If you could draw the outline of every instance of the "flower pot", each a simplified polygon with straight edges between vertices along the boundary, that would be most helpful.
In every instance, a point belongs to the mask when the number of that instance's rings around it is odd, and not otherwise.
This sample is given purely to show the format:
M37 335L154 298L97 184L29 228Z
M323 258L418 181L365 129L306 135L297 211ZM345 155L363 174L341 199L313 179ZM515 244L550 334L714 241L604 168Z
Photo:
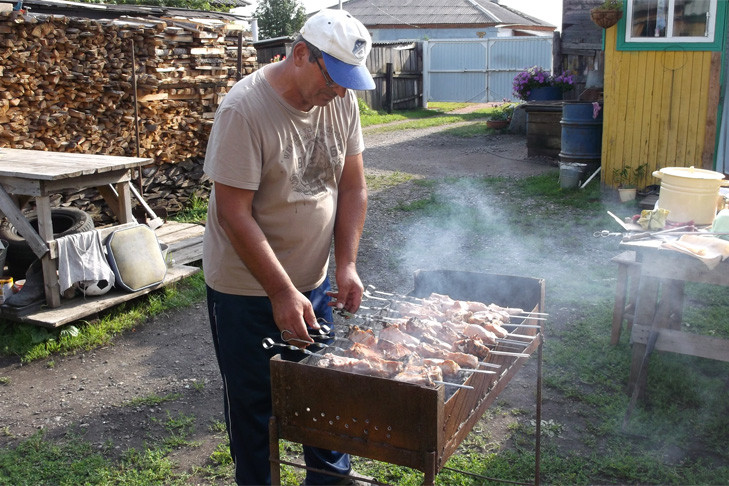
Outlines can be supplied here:
M605 29L606 29L616 24L621 19L623 14L622 10L611 10L607 9L593 8L590 12L591 20L597 25Z
M528 96L527 101L543 101L562 100L563 96L562 90L558 87L554 86L549 86L545 87L541 87L535 88L531 90Z
M621 202L626 202L634 200L636 197L637 192L637 188L618 188L619 197Z
M491 128L496 130L500 130L504 129L508 127L510 123L510 120L487 120L486 124L488 128Z

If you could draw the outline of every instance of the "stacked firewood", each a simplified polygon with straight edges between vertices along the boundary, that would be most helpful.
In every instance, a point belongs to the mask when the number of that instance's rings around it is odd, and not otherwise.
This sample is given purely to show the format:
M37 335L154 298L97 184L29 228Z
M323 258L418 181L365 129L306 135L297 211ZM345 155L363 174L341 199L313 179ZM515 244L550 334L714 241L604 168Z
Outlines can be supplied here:
M152 170L153 178L141 184L152 193L167 194L181 185L174 175L168 175L174 165L186 161L197 164L204 153L213 116L221 100L237 79L239 48L242 56L241 76L246 76L257 68L256 53L249 38L243 36L240 25L214 20L195 20L179 18L124 18L112 20L97 20L12 12L0 14L0 147L69 152L149 157L157 167ZM169 189L152 187L155 180L171 184Z

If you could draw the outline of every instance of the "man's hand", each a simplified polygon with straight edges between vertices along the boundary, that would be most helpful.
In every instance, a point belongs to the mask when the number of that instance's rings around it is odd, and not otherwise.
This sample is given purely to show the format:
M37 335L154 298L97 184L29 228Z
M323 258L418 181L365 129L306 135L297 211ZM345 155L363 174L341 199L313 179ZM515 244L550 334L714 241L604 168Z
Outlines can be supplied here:
M341 268L337 266L336 277L337 291L328 292L327 294L334 299L329 305L337 308L346 310L347 312L354 313L359 309L362 299L364 288L362 283L359 277L354 264Z
M280 291L269 297L272 304L274 319L283 339L293 345L299 347L306 347L310 343L314 342L310 336L307 327L315 329L320 329L311 302L295 288Z

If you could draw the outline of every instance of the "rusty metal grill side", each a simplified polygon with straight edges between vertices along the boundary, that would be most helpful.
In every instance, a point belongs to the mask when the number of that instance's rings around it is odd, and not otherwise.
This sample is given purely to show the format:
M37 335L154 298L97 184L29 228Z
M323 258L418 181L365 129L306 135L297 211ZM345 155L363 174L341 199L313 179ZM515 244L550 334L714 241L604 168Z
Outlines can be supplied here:
M435 452L443 439L443 388L433 389L390 380L312 366L283 360L276 356L271 361L273 412L277 420L281 438L309 445L343 451L422 470L426 460L422 454Z

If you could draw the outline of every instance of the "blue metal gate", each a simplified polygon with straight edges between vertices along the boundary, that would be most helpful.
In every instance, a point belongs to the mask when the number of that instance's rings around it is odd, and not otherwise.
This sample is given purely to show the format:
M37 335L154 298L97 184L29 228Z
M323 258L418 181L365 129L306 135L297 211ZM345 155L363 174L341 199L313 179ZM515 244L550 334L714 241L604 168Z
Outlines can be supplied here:
M477 103L515 99L512 90L512 83L515 76L524 69L536 65L552 70L552 51L553 37L502 37L472 40L468 39L462 40L448 39L424 41L423 48L423 87L425 104L430 101L455 102L472 102Z

